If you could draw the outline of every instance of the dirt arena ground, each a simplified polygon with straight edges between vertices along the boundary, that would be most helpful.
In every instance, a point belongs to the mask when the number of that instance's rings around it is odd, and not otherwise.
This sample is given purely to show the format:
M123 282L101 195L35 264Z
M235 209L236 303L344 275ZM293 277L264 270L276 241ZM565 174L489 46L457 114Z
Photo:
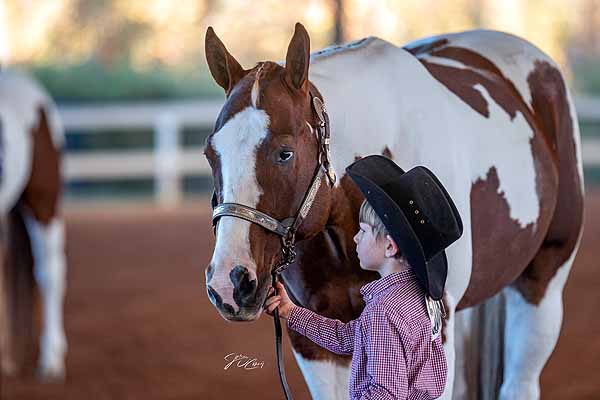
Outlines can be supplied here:
M235 324L224 321L210 304L205 291L204 270L209 260L214 242L209 222L208 198L172 212L160 211L148 206L90 207L68 205L66 209L69 271L65 313L69 350L67 361L68 375L65 384L38 384L30 371L25 377L4 379L2 399L87 400L116 399L227 399L238 398L267 400L282 398L275 361L273 321L267 314L253 324ZM600 399L600 381L598 377L600 354L600 297L597 292L600 285L600 190L590 191L587 198L585 235L564 296L566 309L562 333L558 345L542 375L542 399ZM289 340L284 332L284 344L287 378L295 399L310 399L309 393L291 352ZM265 365L251 370L232 366L227 369L224 357L231 353L246 355Z

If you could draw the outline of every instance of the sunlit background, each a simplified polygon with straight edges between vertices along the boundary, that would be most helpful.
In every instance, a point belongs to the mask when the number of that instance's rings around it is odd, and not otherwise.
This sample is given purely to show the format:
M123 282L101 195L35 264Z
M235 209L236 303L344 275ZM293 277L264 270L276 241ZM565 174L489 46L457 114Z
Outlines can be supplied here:
M180 0L175 7L169 0L3 0L0 4L0 57L4 63L25 65L50 75L64 76L66 72L85 73L86 68L96 68L107 73L130 72L146 74L163 72L174 88L158 87L152 96L165 97L189 94L200 95L205 93L200 86L187 91L177 85L179 76L197 82L206 72L203 51L203 37L207 26L212 25L236 57L247 67L259 60L282 58L295 21L301 21L310 32L312 49L318 49L337 41L346 41L374 34L397 44L438 33L478 28L495 29L510 32L528 39L557 60L570 75L588 63L597 63L600 52L600 34L596 28L600 22L600 6L598 0L456 0L452 1L364 0L245 1L201 0ZM597 78L588 85L583 78L576 79L578 91L598 91ZM56 94L66 99L79 97L55 82ZM109 98L112 94L92 91L83 97L94 99ZM122 96L142 96L133 87Z
M581 121L584 139L600 136L598 118L585 112L597 104L586 100L600 93L600 0L492 0L418 1L396 0L375 1L361 0L246 1L202 0L180 0L176 6L170 0L2 0L0 4L0 58L5 65L17 65L32 71L65 109L69 151L75 156L85 151L138 151L155 149L159 141L156 117L145 124L124 123L107 126L89 105L98 103L163 101L147 113L158 114L172 101L202 101L215 111L224 94L208 74L203 47L206 27L213 26L232 54L248 69L258 61L283 59L295 22L301 21L310 33L312 50L370 35L376 35L400 45L432 34L478 28L503 30L526 38L548 53L559 63L581 101L584 114ZM157 190L152 168L139 165L138 170L148 169L147 174L124 172L117 176L69 173L67 196L76 197L149 196ZM201 145L212 126L211 118L181 123L181 117L175 112L171 119L178 134L177 146L190 150ZM205 192L211 185L203 167L198 165L179 168L178 195ZM80 171L94 169L90 157L68 163L67 169ZM99 123L71 123L71 117L81 122L78 111L87 111L95 115ZM590 164L585 166L589 183L600 181L599 170ZM186 109L191 111L192 103L185 103Z
M211 171L201 152L205 138L211 131L225 96L208 72L204 52L204 34L210 25L245 69L262 60L283 60L296 22L302 22L310 34L312 51L374 34L398 45L436 34L479 28L501 30L526 38L560 63L573 92L582 130L587 225L583 244L565 293L565 324L556 350L542 376L542 398L598 398L599 382L588 377L596 373L600 349L600 325L596 321L598 276L597 272L600 196L595 185L600 184L600 0L137 0L0 0L0 63L30 71L57 101L67 134L64 157L65 197L63 208L67 223L68 287L65 318L69 347L67 385L44 386L15 378L2 388L15 399L219 398L226 388L235 397L281 399L274 361L272 320L263 318L256 325L232 327L221 320L209 302L204 288L204 272L213 247L208 194L212 188ZM250 353L268 366L262 371L223 371L222 357L229 352ZM308 391L291 354L288 340L284 338L288 376L294 392L307 399Z

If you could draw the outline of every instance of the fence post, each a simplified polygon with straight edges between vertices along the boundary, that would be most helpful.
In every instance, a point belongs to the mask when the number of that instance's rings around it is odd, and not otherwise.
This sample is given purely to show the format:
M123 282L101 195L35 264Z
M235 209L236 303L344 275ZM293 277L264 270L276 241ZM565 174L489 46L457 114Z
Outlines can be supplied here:
M154 140L155 178L155 199L161 207L168 208L173 208L178 204L182 196L182 185L179 166L179 125L177 120L173 113L167 112L162 112L155 121Z

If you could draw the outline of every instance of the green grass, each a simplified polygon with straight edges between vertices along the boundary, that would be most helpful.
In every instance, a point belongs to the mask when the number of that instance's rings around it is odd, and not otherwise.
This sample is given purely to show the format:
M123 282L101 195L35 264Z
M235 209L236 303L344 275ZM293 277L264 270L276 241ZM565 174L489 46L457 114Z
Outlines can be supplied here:
M591 58L587 59L581 59L573 63L573 79L574 77L573 85L576 91L594 95L600 95L600 58Z
M86 133L78 131L68 131L67 137L67 148L70 153L101 151L150 150L154 149L154 132L150 129L130 129L124 130L113 129L109 130L104 130L92 133ZM211 128L186 127L181 131L180 142L183 147L198 146L203 146L208 135L212 132Z
M165 67L156 67L149 70L137 71L125 62L111 66L107 66L92 60L81 64L69 65L38 65L29 67L30 72L44 85L57 102L64 103L96 102L122 100L153 100L192 97L223 97L223 90L214 83L209 73L201 68L193 71L169 69Z
M581 121L580 119L579 123L581 134L582 139L589 138L600 138L600 121Z
M585 185L586 187L593 186L599 186L600 184L600 167L584 167L584 177Z
M67 184L65 194L67 199L78 200L103 199L113 199L117 200L122 199L146 199L154 197L154 182L152 178L136 178L134 179L120 179L90 182L80 181L72 181ZM191 176L184 176L182 183L184 195L210 194L213 189L212 176Z

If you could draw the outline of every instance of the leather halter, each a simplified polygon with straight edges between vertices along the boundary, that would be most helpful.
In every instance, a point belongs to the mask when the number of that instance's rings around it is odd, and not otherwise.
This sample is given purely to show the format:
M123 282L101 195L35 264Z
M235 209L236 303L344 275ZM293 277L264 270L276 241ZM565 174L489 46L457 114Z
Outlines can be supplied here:
M336 177L330 163L330 127L328 115L322 100L310 91L312 107L317 116L318 159L311 183L295 216L280 221L263 212L248 206L236 203L218 203L216 192L213 191L211 203L213 209L212 220L213 232L216 236L216 228L219 218L223 216L230 216L243 219L261 226L267 230L280 236L282 243L282 256L280 261L271 272L273 292L277 293L276 283L278 275L286 269L295 259L295 235L299 227L310 211L323 180L324 174L332 187L335 183ZM274 316L277 360L280 380L286 399L292 399L285 377L281 347L281 327L279 317L278 308L274 308Z

